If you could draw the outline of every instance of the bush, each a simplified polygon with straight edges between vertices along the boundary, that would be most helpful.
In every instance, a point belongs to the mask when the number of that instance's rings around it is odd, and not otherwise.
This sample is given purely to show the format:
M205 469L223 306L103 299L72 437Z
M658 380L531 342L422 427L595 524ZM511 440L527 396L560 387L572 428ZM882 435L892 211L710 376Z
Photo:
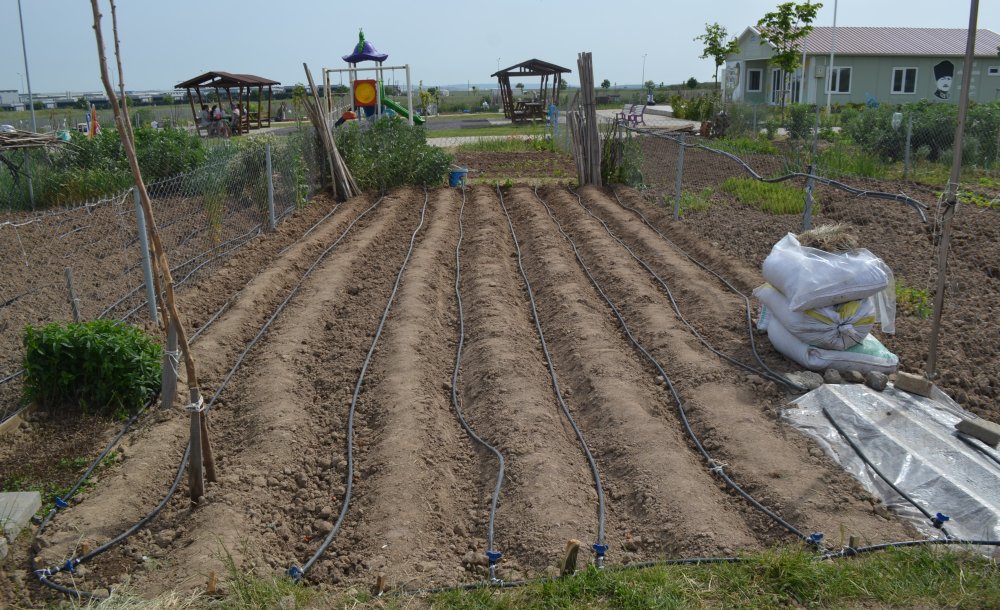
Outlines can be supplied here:
M26 326L23 334L25 379L24 384L26 397L49 410L80 411L84 413L123 417L136 411L159 391L161 350L159 345L139 328L108 319L80 323L51 323L41 327Z
M814 122L814 108L808 104L792 104L787 107L788 117L786 128L790 137L794 139L801 139L810 136Z
M439 185L443 182L453 158L439 148L427 144L424 128L420 126L411 126L399 119L384 117L371 124L361 126L354 124L342 126L336 133L336 144L359 186L364 190L378 190L383 191L406 184L428 186Z

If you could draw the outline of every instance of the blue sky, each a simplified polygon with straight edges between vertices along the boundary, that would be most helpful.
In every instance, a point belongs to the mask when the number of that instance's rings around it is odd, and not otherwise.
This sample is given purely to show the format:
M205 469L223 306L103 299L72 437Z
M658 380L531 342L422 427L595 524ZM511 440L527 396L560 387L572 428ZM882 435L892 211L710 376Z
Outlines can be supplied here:
M389 54L388 64L411 64L414 84L421 79L425 86L489 82L491 72L534 57L573 69L567 80L576 85L577 52L592 51L596 82L608 79L614 83L681 82L694 75L699 81L712 80L713 62L698 58L703 47L692 39L704 31L705 22L719 22L735 36L777 5L779 1L739 0L596 2L585 0L418 1L338 2L327 0L281 0L275 1L191 0L118 0L118 9L126 87L135 90L170 88L178 82L212 69L256 74L290 84L305 81L302 62L307 62L318 80L320 69L346 67L340 57L351 51L360 27L378 50ZM93 91L101 90L89 0L21 0L32 87L34 92ZM937 0L839 0L837 24L843 26L967 27L968 3ZM0 0L0 89L25 89L17 0ZM1000 31L1000 0L986 0L980 6L979 27ZM832 0L821 9L815 25L832 25L834 4ZM110 43L110 11L104 2L105 34Z

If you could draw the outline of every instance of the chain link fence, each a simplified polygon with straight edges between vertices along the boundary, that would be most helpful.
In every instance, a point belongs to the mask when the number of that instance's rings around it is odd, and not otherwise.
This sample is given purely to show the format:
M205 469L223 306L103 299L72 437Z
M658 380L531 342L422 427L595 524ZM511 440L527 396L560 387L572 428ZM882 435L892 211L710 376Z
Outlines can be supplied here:
M28 215L0 214L0 379L0 422L18 408L22 351L20 345L23 326L73 319L66 278L71 274L82 321L102 318L136 322L150 319L143 273L143 236L138 229L140 215L135 189L128 189L88 202ZM263 136L216 144L211 163L192 172L147 184L160 236L172 265L173 280L179 289L199 274L216 269L246 244L307 202L320 186L320 163L311 131L301 130L285 138Z

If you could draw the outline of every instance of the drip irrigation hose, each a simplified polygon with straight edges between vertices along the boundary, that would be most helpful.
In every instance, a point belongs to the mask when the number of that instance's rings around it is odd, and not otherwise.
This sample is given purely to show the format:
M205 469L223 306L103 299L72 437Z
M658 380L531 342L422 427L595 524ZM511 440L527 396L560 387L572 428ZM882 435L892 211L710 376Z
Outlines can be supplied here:
M76 566L116 546L139 530L159 514L176 492L188 463L190 455L190 443L189 441L177 470L173 483L165 496L155 508L138 522L105 544L78 558L67 560L63 565L53 568L38 568L34 559L38 554L37 539L54 516L56 509L52 510L34 534L35 539L31 562L31 570L39 579L40 583L72 597L91 599L95 599L94 594L61 585L52 581L50 577L64 571L72 572ZM249 351L259 340L290 300L290 295L276 309L234 364L212 399L207 403L206 410L211 408L236 371L242 364ZM356 217L333 243L322 252L302 276L292 290L292 294L297 292L311 273L318 265L344 238L359 221L383 201L380 197L375 203ZM125 432L123 429L102 455L106 455ZM229 305L228 301L212 318L213 322ZM208 323L193 335L192 339L196 337L208 327ZM88 470L88 474L101 459L97 459ZM74 488L79 487L86 478L82 478ZM318 222L323 222L328 216Z
M984 447L967 435L957 431L956 436L964 443L981 454L986 458L994 463L995 466L1000 466L1000 458L987 451Z
M686 318L681 311L671 289L663 279L621 239L612 231L608 224L583 203L582 197L575 191L570 188L569 192L573 194L582 208L593 218L602 225L608 235L626 250L633 259L641 265L660 286L668 298L677 317L708 350L730 363L746 370L770 379L775 382L799 390L805 390L782 376L772 373L771 371L758 369L731 356L713 347Z
M461 294L461 248L464 237L464 211L466 203L467 193L463 185L462 192L462 203L459 213L459 234L455 252L456 269L455 280L455 290L459 328L454 368L451 381L451 403L458 419L467 434L496 457L498 465L498 472L491 500L487 531L487 557L489 564L489 582L496 584L500 582L496 576L496 564L503 555L495 549L494 541L495 519L498 501L504 480L505 468L505 460L500 451L475 433L464 417L461 408L457 388L465 337L464 310Z
M424 193L424 201L418 224L411 236L407 253L400 267L387 303L358 376L353 392L349 408L346 438L347 460L345 493L340 513L332 529L326 536L320 546L301 568L293 564L286 573L297 584L325 552L339 531L348 511L353 492L353 479L354 475L353 452L354 419L358 400L365 377L398 291L404 272L413 252L417 237L424 224L429 197L425 186Z
M611 188L612 193L620 206L638 216L644 224L657 234L660 238L697 266L716 278L731 291L743 299L745 307L748 334L751 351L761 368L769 373L768 377L774 380L778 380L785 386L802 393L809 391L805 387L789 380L783 375L772 370L763 360L756 348L756 341L754 337L752 317L752 307L749 297L729 281L703 263L692 256L667 237L655 226L636 208L625 205L621 200L616 190Z
M821 410L824 416L864 463L897 494L914 507L930 521L932 526L940 530L945 537L949 539L953 538L943 524L949 520L949 516L939 513L933 515L918 503L909 495L891 481L866 455L863 451L843 429L830 413L826 407L822 407Z
M537 309L534 295L523 264L522 254L511 216L505 204L502 191L498 183L496 187L502 211L506 217L514 245L519 270L525 285L531 308L532 315L551 379L556 398L564 414L574 431L591 470L598 499L598 541L591 547L595 554L595 565L599 568L603 568L608 547L605 541L605 519L606 515L605 496L597 465L580 429L571 414L563 398L552 358L549 352Z
M765 178L755 171L744 161L735 154L696 143L683 143L678 139L668 135L651 132L643 132L653 137L673 142L686 148L697 148L726 157L741 165L754 180L767 183L776 183L785 181L795 178L811 179L822 184L835 188L856 196L900 202L912 207L918 214L923 222L927 223L926 213L928 206L906 195L860 189L829 178L798 172L792 172L772 178ZM625 127L630 130L634 128Z
M628 340L653 366L664 380L665 384L669 389L676 405L678 414L684 428L711 471L724 481L726 485L757 509L785 529L802 540L819 546L823 535L818 533L807 536L754 498L726 474L722 465L714 460L704 447L688 421L683 402L672 381L659 362L638 340L634 335L620 312L593 276L572 239L567 234L547 203L539 197L536 186L534 193L537 200L544 208L562 236L571 247L579 264L596 290L609 306Z

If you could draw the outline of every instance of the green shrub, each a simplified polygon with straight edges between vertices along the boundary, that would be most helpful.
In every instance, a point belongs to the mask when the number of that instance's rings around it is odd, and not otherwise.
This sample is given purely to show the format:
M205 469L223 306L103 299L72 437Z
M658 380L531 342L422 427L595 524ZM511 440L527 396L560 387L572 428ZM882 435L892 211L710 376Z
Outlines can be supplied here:
M772 214L800 214L804 212L805 196L802 190L791 185L783 183L768 183L759 181L752 178L734 178L726 179L722 186L722 190L733 195L740 202ZM814 197L813 213L818 214L820 209L818 203Z
M920 319L927 319L933 312L933 310L928 289L917 289L906 285L904 279L900 276L896 276L895 281L896 303L898 311L906 315L913 315Z
M427 144L425 130L420 126L411 126L399 119L385 117L365 126L353 124L342 126L336 133L336 144L359 186L364 190L386 190L406 184L429 186L438 185L443 182L453 158L438 147Z
M643 186L642 165L643 161L642 150L636 138L634 138L631 131L626 130L624 136L620 138L615 136L616 126L612 123L607 123L603 126L601 155L601 173L603 184L619 183L638 188Z
M136 411L160 390L160 346L139 328L108 319L80 323L51 323L40 327L26 326L23 335L25 380L24 384L26 397L49 410L79 410L84 413L123 417Z
M815 111L812 105L794 103L787 107L787 118L786 127L789 137L796 139L800 139L805 138L811 134L812 129L815 119Z

